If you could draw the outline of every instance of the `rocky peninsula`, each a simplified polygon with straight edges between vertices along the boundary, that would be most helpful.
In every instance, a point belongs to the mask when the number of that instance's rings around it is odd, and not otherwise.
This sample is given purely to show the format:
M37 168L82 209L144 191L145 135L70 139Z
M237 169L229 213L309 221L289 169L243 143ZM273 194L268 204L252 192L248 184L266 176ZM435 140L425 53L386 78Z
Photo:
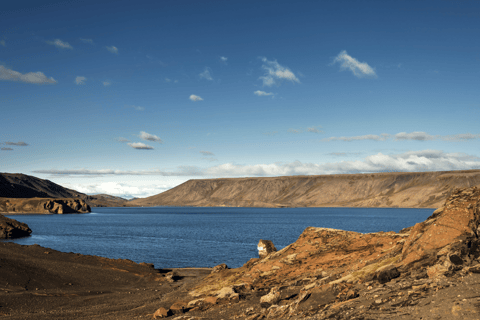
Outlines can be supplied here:
M480 191L477 187L454 189L447 200L427 220L398 232L383 232L364 234L334 229L307 227L297 241L277 252L273 244L263 239L258 245L262 258L253 258L240 268L230 269L223 264L211 269L154 269L152 265L60 252L38 246L21 246L11 243L0 243L1 270L0 275L0 314L7 319L141 319L163 318L179 320L236 319L258 320L265 319L478 319L480 299Z

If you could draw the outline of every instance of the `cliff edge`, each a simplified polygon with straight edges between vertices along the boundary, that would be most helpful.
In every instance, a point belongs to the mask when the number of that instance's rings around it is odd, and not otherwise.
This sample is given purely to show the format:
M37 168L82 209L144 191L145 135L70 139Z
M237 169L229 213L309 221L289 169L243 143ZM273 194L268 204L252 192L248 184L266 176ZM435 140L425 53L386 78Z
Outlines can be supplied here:
M20 222L16 220L0 215L0 239L11 239L29 236L32 232L28 225Z
M192 312L191 315L206 315L230 309L235 314L230 318L255 320L262 319L418 319L422 318L447 319L458 317L464 319L477 319L480 267L480 190L475 187L454 190L442 207L434 212L427 220L399 232L382 232L366 234L335 229L308 227L294 243L263 258L254 258L238 269L219 268L201 281L189 294L191 298L175 302L169 309L159 309L159 312ZM249 306L233 311L235 305Z

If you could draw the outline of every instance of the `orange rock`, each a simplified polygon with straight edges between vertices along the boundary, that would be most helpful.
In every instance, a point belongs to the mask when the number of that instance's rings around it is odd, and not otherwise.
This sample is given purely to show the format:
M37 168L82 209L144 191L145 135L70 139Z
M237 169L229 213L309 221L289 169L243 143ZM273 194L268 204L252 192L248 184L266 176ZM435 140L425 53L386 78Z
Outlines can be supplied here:
M162 307L158 309L157 309L153 316L154 319L165 318L171 315L170 311Z

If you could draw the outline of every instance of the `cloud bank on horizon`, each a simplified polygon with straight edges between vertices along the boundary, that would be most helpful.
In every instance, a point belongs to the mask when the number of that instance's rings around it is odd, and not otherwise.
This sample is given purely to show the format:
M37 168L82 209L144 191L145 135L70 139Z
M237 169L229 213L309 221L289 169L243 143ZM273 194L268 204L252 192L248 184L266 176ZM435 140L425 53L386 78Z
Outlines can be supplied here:
M191 0L181 3L136 2L107 0L100 5L92 0L67 2L53 10L32 2L10 2L2 8L1 20L10 29L0 33L0 102L3 122L0 137L2 171L38 175L86 193L108 193L120 196L149 196L193 178L295 175L480 169L480 109L476 68L480 43L470 41L480 37L476 15L480 14L480 3L413 1L366 4L349 0L347 5L337 2L255 2L255 10L247 3L201 3ZM95 17L103 17L92 25L90 5L96 5ZM259 12L272 12L267 17ZM444 12L452 13L446 20Z

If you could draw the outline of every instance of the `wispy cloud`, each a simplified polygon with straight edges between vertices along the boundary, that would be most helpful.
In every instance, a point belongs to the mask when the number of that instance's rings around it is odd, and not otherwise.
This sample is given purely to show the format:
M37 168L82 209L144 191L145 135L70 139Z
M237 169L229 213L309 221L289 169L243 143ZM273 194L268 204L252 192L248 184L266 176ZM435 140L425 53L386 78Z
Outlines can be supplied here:
M281 66L277 61L270 61L265 57L261 58L263 63L262 68L265 72L265 75L258 78L263 81L263 86L271 86L275 84L279 85L279 81L286 80L293 82L301 83L295 75L289 68Z
M273 131L269 132L261 133L264 135L272 136L278 134L278 131Z
M68 49L72 50L73 48L68 42L64 42L59 39L55 39L54 41L46 41L47 44L53 45L57 47L57 48L64 49Z
M203 169L193 166L181 166L175 171L150 170L146 171L127 171L107 169L99 170L89 170L85 169L75 170L37 170L32 172L59 175L83 175L87 176L110 175L132 175L185 176L230 177L273 176L308 175L359 173L369 173L389 171L407 172L463 170L480 169L480 158L475 156L462 153L446 153L440 150L421 150L389 155L379 153L368 156L361 160L324 163L303 163L299 161L288 163L279 163L244 165L228 163Z
M20 141L21 142L5 142L6 145L21 146L28 146L28 144L24 142Z
M201 79L205 79L211 81L213 81L213 79L210 72L211 72L211 69L207 67L205 67L205 69L201 74L200 72L199 76Z
M302 132L302 130L290 128L289 130L288 128L288 131L289 133L298 134Z
M275 94L273 93L268 93L264 91L263 91L258 90L254 92L255 95L260 96L272 96Z
M340 62L340 67L342 71L348 69L357 77L364 77L366 76L375 77L377 76L374 69L365 62L360 62L356 59L347 54L346 50L342 50L334 59L333 63Z
M208 151L198 151L205 156L214 156L214 154L212 152Z
M147 150L151 150L154 149L154 148L150 146L143 143L137 142L133 143L127 143L129 146L135 149Z
M189 98L190 100L195 102L198 101L204 101L202 100L204 99L199 96L192 94Z
M109 51L114 54L118 54L118 48L114 46L106 46L105 48Z
M347 142L365 140L384 141L390 137L390 135L385 133L380 134L382 135L376 135L370 134L359 136L343 137L345 136L339 137L331 137L323 139L321 140L324 141L345 141Z
M163 143L162 139L155 135L147 133L143 131L141 131L139 137L143 140L156 142Z
M106 87L111 85L111 82L107 80L108 81L103 81L102 84Z
M87 78L82 76L77 76L75 80L75 82L77 85L81 85L85 84L85 80L86 82Z
M134 105L130 107L132 107L132 108L138 111L144 111L145 109L145 108L141 106L136 106Z
M395 134L394 138L396 139L394 140L410 140L423 141L434 140L438 138L440 136L434 136L430 135L425 132L414 132L408 133L404 132L400 132L400 133Z
M220 59L222 62L227 62L228 58L223 56L221 56Z
M22 73L6 68L2 65L0 65L0 80L15 81L19 81L27 83L38 84L55 84L58 82L51 77L47 78L42 72L31 72L24 74L20 74Z
M321 126L312 126L314 127L309 127L305 130L308 132L313 133L321 133L324 131L322 131L317 128L321 128Z
M7 147L2 147L1 150L6 151L11 151L14 149Z
M91 44L93 45L94 43L92 39L88 39L80 38L81 41L85 43Z
M120 137L116 139L118 142L123 142L121 143L125 142L129 142L131 141L127 139L122 137Z
M450 142L467 141L469 140L480 139L480 134L475 134L467 133L463 134L447 135L431 135L425 132L419 131L409 133L405 132L401 132L393 135L385 133L378 135L371 134L359 136L343 137L330 137L321 140L324 141L348 141L346 142L364 140L384 141L391 138L395 141L425 141L438 140Z
M0 40L0 45L3 45L1 46L6 47L6 43L5 40Z

